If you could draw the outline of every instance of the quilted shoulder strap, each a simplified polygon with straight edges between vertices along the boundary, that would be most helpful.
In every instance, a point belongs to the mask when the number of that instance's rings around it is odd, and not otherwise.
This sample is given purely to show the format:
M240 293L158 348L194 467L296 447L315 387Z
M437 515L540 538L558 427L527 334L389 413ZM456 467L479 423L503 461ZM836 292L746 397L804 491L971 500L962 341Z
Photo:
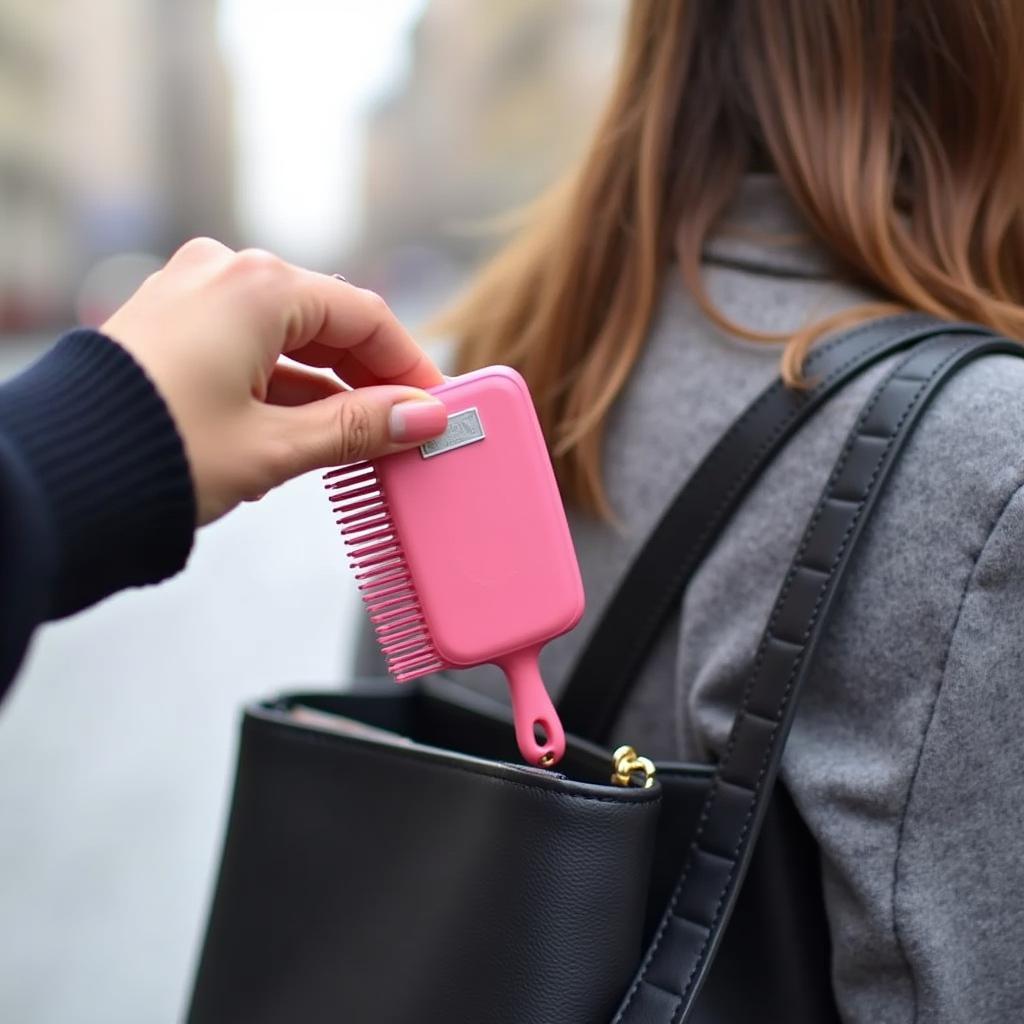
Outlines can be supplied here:
M913 348L874 391L850 433L809 522L792 565L786 575L764 633L723 756L717 767L677 884L639 970L612 1024L682 1024L688 1019L730 917L779 768L783 749L816 647L860 536L899 456L929 403L954 373L974 359L994 352L1024 357L1024 346L1003 339L944 333Z

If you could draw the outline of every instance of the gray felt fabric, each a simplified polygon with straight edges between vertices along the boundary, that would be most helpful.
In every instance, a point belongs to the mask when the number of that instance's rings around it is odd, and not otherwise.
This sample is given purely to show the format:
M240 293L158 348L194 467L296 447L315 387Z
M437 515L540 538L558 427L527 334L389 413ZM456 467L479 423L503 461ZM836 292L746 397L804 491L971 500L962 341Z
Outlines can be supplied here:
M1024 359L986 358L958 375L927 413L867 531L821 648L783 761L783 775L822 851L825 896L834 940L833 979L844 1021L850 1024L1008 1022L1024 1017L1024 564ZM691 584L680 615L647 665L615 735L654 757L703 759L721 749L770 606L841 443L884 365L842 392L793 440L757 486ZM711 325L686 295L674 271L669 273L648 344L610 423L605 461L607 486L622 527L571 517L589 605L582 625L546 648L542 662L546 681L557 696L575 656L640 543L671 497L726 427L778 371L778 348L731 338ZM841 280L823 251L809 242L775 178L751 175L705 257L709 294L725 315L755 328L781 331L870 297ZM502 694L501 677L487 668L461 674L468 684ZM380 672L370 644L363 644L359 674Z

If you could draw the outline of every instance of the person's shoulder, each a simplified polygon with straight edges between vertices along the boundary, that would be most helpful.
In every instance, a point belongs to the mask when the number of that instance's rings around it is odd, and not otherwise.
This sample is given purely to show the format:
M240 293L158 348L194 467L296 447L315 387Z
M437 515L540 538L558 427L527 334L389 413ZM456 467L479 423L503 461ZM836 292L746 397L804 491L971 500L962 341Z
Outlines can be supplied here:
M920 422L906 454L900 476L912 486L913 497L902 488L905 500L928 508L930 515L991 528L1012 496L1024 487L1024 346L1020 357L1002 354L981 357L958 371L941 389Z
M982 449L992 453L1001 452L1013 457L1012 462L1024 465L1024 344L1020 356L1001 354L981 357L959 371L942 389L928 413L924 429L947 438L952 446L966 452Z

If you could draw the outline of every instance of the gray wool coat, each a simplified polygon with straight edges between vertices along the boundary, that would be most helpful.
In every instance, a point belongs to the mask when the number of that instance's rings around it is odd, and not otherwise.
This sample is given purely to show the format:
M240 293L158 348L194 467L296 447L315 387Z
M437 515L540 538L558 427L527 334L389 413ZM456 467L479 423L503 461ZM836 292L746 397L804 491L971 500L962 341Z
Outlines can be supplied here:
M1024 360L998 355L977 361L951 382L926 414L869 525L816 660L783 761L783 776L821 850L824 894L833 940L833 984L847 1024L1004 1024L1024 1018ZM721 750L770 607L818 495L858 410L891 363L887 361L835 397L788 445L751 494L689 586L680 614L645 668L614 735L652 757L706 759ZM620 527L570 515L587 597L587 612L579 628L547 646L541 664L548 687L558 695L574 659L632 557L676 490L730 423L778 371L779 348L725 335L702 315L672 271L667 277L646 348L611 417L604 460L607 487ZM733 320L761 330L786 330L871 297L843 280L824 250L811 241L775 177L751 174L705 254L706 287L718 308ZM485 668L459 675L469 685L503 695L497 671ZM360 676L381 674L371 637L357 659Z

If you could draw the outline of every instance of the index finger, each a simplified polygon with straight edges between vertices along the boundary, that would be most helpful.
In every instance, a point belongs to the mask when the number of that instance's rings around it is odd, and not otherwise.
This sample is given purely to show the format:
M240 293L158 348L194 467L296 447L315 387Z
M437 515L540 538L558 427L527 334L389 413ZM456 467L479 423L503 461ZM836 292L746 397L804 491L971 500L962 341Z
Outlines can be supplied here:
M428 388L440 384L443 379L437 367L395 316L383 299L374 292L358 288L346 282L309 271L302 271L302 286L318 298L320 322L311 325L312 333L301 333L295 338L294 347L286 345L285 352L290 358L308 365L331 368L338 372L354 363L363 370L360 381L349 381L357 386L369 382L384 384L402 384L420 388Z

